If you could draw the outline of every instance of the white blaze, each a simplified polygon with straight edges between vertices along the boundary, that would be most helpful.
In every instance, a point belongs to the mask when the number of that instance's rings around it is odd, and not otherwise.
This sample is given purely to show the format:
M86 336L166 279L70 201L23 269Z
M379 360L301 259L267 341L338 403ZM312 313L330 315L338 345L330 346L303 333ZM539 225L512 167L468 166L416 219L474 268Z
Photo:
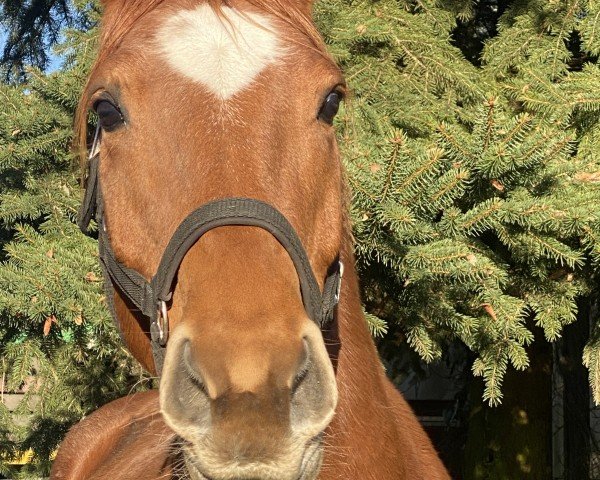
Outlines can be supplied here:
M183 10L168 18L159 29L157 36L162 54L173 68L190 79L201 84L221 100L226 100L250 85L265 67L275 62L283 53L275 30L266 16L255 13L239 13L229 7L222 7L222 18L206 3L193 10Z

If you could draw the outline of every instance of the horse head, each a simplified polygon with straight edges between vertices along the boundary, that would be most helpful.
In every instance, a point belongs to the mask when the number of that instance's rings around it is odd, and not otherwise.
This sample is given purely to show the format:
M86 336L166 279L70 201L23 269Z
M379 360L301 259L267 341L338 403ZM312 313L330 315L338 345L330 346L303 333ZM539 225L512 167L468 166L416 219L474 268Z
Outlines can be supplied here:
M158 271L164 252L181 223L198 208L215 200L242 197L263 202L282 214L301 243L309 268L321 292L346 239L342 172L332 123L345 91L344 80L312 24L309 0L173 1L105 0L100 51L83 96L79 123L83 126L89 109L96 110L100 127L98 176L102 191L103 226L116 260L150 280ZM160 382L160 405L165 421L180 438L187 468L194 479L313 479L318 475L322 454L322 435L334 416L338 396L335 373L322 328L307 308L302 281L290 250L267 227L225 224L209 230L188 247L177 266L163 317L167 316L170 335ZM114 311L123 336L133 355L150 371L155 371L150 345L150 322L117 285L114 291Z

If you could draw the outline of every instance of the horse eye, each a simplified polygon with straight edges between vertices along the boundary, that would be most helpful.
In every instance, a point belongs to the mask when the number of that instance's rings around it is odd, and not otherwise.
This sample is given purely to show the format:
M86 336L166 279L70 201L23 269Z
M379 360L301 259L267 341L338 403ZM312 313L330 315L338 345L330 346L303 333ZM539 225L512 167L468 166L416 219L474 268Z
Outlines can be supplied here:
M334 91L329 93L324 102L319 112L318 117L321 120L331 125L335 116L338 112L342 96L339 92Z
M99 118L100 125L104 130L109 131L113 130L125 122L120 110L108 100L100 100L95 106L95 110Z

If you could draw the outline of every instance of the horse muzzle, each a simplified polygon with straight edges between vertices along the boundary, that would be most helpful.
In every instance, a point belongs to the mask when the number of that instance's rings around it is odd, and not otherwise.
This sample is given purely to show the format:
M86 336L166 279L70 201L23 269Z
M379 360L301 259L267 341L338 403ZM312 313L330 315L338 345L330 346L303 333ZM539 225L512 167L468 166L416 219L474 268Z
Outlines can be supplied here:
M257 360L256 370L263 368L266 372L256 372L257 378L265 379L243 392L228 380L234 376L231 372L204 368L201 356L194 356L194 348L184 324L176 328L170 340L159 391L161 410L166 422L182 440L184 458L192 478L199 480L309 480L315 479L321 466L323 433L333 417L337 403L337 389L334 371L318 327L307 318L301 340L302 344L293 368L276 372L274 365Z

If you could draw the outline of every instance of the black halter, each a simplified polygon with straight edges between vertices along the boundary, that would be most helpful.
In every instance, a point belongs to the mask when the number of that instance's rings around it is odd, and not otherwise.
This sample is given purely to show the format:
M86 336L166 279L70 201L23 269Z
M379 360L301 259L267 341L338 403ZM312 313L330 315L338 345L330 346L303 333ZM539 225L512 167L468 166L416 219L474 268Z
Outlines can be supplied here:
M299 279L302 299L307 314L322 330L333 320L335 307L338 302L344 265L337 259L327 273L322 294L305 250L295 230L283 215L271 205L252 198L225 198L206 203L188 215L177 228L166 247L155 275L148 282L142 274L118 261L111 246L104 219L102 193L98 175L99 155L97 148L98 135L97 131L88 168L88 175L85 195L78 217L78 225L84 234L89 234L89 222L95 218L98 224L99 255L105 278L105 289L112 316L117 321L113 299L113 291L116 286L145 317L149 318L153 354L157 372L161 373L169 331L167 312L167 302L171 299L176 273L187 252L206 232L221 226L241 225L260 227L272 234L286 250L293 262Z

